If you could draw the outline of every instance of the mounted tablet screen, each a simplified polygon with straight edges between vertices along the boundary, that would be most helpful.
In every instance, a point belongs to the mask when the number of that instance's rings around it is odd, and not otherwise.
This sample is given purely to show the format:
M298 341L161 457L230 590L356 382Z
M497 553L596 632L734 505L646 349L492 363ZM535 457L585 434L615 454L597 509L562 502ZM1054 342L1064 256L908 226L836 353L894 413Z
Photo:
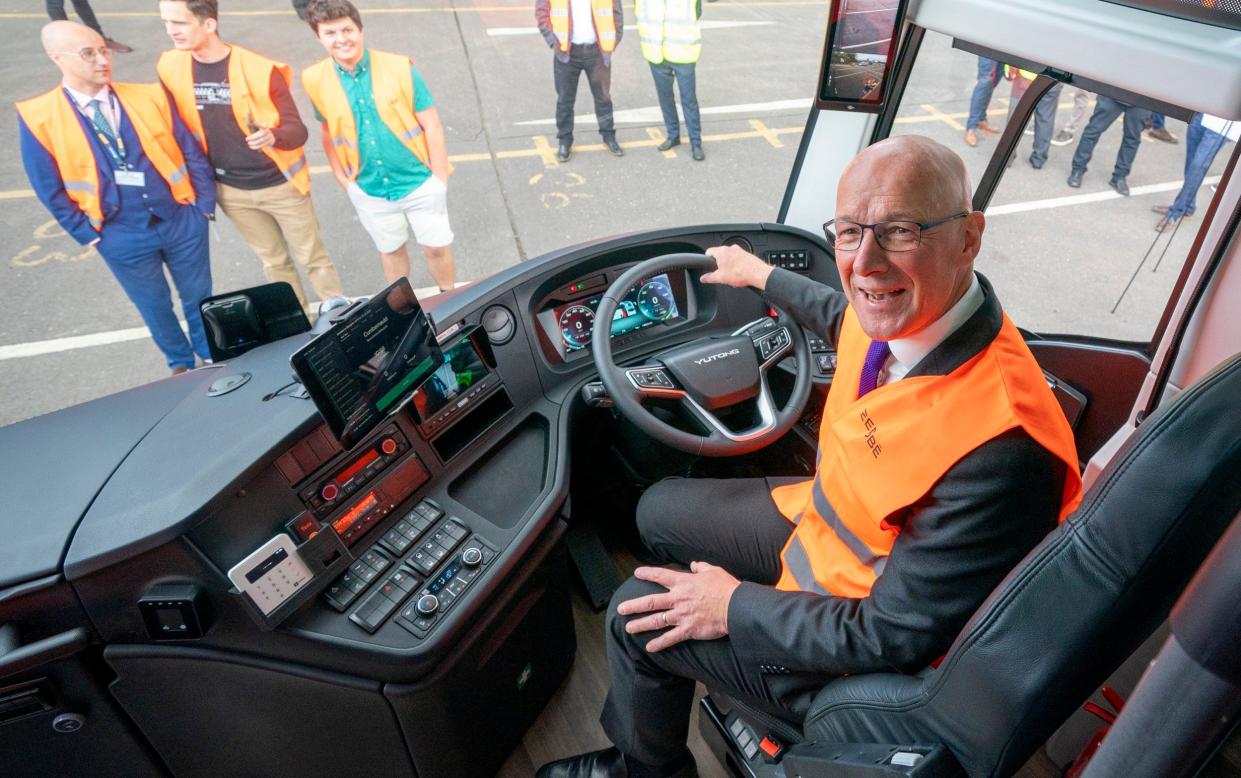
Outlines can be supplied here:
M419 386L443 364L443 356L429 322L406 279L401 279L358 307L347 311L327 330L291 356L292 367L306 388L333 433L347 450L360 440L383 419L403 406Z
M877 113L882 109L897 49L896 41L904 15L906 0L832 0L816 105L823 109Z

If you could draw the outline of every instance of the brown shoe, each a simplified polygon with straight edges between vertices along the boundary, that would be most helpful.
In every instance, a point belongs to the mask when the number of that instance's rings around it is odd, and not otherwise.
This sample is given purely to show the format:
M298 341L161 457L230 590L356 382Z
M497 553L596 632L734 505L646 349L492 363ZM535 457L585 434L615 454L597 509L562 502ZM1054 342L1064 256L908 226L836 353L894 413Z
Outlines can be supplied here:
M977 132L973 129L966 129L964 136L964 140L967 145L973 147L977 145L978 141Z
M987 134L999 135L1002 130L992 127L985 119L978 124L977 129Z
M176 376L188 372L188 368L184 366L179 366L171 369L171 375Z
M1165 127L1159 127L1150 129L1146 131L1149 136L1159 141L1172 144L1178 143L1178 138Z

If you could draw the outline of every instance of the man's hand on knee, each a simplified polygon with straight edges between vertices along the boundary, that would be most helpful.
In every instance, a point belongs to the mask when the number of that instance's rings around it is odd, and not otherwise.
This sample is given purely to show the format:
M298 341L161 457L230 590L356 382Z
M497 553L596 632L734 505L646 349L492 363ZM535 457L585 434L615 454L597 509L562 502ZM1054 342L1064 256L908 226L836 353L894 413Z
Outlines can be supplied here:
M730 598L740 582L722 568L703 562L694 561L689 573L654 567L638 567L634 574L636 578L658 584L666 588L668 592L640 597L620 603L616 608L619 615L650 614L629 621L624 627L630 634L665 629L667 630L646 645L647 652L656 652L688 639L711 640L728 635L727 615Z

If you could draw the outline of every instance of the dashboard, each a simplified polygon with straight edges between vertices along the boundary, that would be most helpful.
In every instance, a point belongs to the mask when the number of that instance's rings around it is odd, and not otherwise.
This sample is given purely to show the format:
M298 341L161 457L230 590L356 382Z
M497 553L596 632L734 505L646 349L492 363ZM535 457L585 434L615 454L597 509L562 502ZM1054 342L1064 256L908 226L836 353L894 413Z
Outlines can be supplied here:
M588 412L579 390L595 377L589 346L599 301L610 283L639 261L743 239L761 256L833 283L835 267L821 238L789 227L755 224L668 230L613 238L545 255L428 302L446 360L405 407L389 415L347 451L341 448L308 398L288 389L290 355L308 341L306 333L273 342L214 365L0 430L0 448L23 452L0 475L9 503L1 524L12 542L0 546L0 624L21 624L23 642L64 646L0 679L0 721L12 710L23 710L17 723L0 728L0 751L22 752L28 764L55 764L62 774L210 774L200 757L202 742L230 743L230 763L237 772L330 775L352 772L433 776L493 774L571 667L575 643L565 544L575 430ZM696 337L729 333L767 312L759 295L701 283L685 270L646 278L625 294L610 327L617 361L632 362ZM50 719L72 709L91 710L92 722L67 750ZM224 394L209 391L243 374L248 379ZM328 717L333 737L306 737ZM473 736L484 719L489 737Z

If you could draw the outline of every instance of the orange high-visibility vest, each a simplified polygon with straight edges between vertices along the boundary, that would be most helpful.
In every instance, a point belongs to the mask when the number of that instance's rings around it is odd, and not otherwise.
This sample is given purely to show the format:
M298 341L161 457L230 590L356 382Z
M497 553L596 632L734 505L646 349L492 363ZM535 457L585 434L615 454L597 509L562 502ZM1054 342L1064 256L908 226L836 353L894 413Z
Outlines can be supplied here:
M104 218L99 187L99 173L92 147L78 119L78 111L62 87L58 86L41 96L17 103L18 112L33 135L55 160L67 195L87 216L96 232L101 230ZM172 115L162 87L157 84L112 83L111 87L133 127L147 158L167 183L174 199L183 205L195 202L196 196L189 178L184 157L172 133Z
M599 47L604 53L610 53L616 49L617 37L612 0L591 0L592 19ZM570 49L571 26L570 21L570 0L550 0L550 7L552 31L557 40L559 51L567 53Z
M405 56L369 49L373 98L379 117L393 134L430 170L430 155L424 132L414 113L414 84L411 70L412 60ZM329 57L305 69L302 74L303 85L319 114L325 118L336 155L349 179L356 179L360 166L356 127L352 110L331 58ZM446 173L451 173L452 167L450 163Z
M905 378L857 397L861 370L870 341L861 328L852 308L847 308L837 346L838 365L821 422L818 469L814 480L773 489L772 497L782 514L797 525L782 552L782 572L776 588L855 598L865 597L882 571L901 527L888 523L917 503L962 457L1005 431L1020 427L1067 466L1059 516L1062 521L1081 501L1081 478L1072 431L1028 347L1006 314L998 336L983 350L948 375Z
M233 114L244 135L251 135L250 124L273 129L280 124L279 111L270 94L271 70L277 70L290 88L292 83L292 71L287 65L273 61L239 46L232 44L228 72ZM162 54L157 65L158 75L173 97L181 117L204 151L209 151L195 97L191 53L186 51L170 50ZM310 178L303 148L285 150L273 147L262 149L293 186L304 195L310 191Z

